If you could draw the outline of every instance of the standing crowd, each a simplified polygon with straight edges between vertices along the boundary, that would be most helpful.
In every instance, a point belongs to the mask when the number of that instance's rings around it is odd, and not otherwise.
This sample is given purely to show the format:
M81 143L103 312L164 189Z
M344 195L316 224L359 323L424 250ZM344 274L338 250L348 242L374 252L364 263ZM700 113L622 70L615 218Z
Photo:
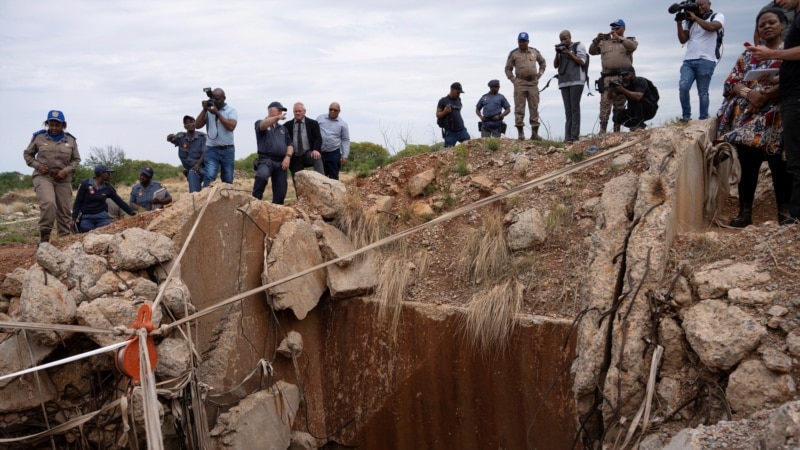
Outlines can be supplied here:
M756 18L753 43L748 43L724 83L722 105L717 114L717 141L734 144L743 170L739 190L740 211L729 225L742 228L752 223L752 208L760 165L765 159L770 165L780 224L791 224L800 219L800 128L791 125L800 123L800 21L796 13L800 10L800 0L775 0L760 10ZM34 169L33 183L41 211L39 225L41 242L48 242L55 228L58 235L93 229L109 223L108 205L134 215L137 209L161 208L172 200L168 192L153 177L152 167L141 168L139 181L126 204L108 182L113 169L100 165L95 168L95 177L82 181L72 206L72 177L81 160L75 137L66 131L67 123L62 111L49 111L43 129L35 132L23 154L27 165ZM600 55L601 72L595 86L600 95L599 134L607 133L609 118L615 131L644 129L657 112L660 96L653 82L636 74L632 58L639 45L635 38L626 36L626 21L618 19L610 23L609 33L597 33L588 48L573 39L569 30L560 31L554 61L565 112L564 139L568 145L579 139L581 115L580 106L584 86L589 87L588 65L590 55ZM268 183L272 180L272 203L283 204L288 186L288 174L308 167L335 180L347 161L350 149L349 127L339 116L342 107L335 102L315 120L308 118L302 101L293 104L293 118L285 123L287 109L279 101L269 103L266 116L253 124L258 148L252 196L261 199ZM166 140L176 146L191 192L197 192L220 177L223 182L232 183L235 158L234 132L238 122L238 112L227 103L224 90L205 88L208 97L196 119L188 114L182 118L185 131L168 135ZM710 0L685 0L668 8L675 16L678 41L687 48L680 70L679 93L682 123L691 120L690 88L696 84L700 120L709 118L709 83L720 58L725 15L712 11ZM517 34L517 46L508 54L504 74L513 85L514 121L519 139L524 139L526 104L532 140L541 140L539 114L539 82L548 64L541 52L531 46L528 32ZM461 82L455 82L437 104L436 117L447 148L471 139L461 114L463 87ZM510 103L500 92L499 80L488 81L489 92L481 96L475 108L482 137L499 137L507 131L504 119L511 111Z

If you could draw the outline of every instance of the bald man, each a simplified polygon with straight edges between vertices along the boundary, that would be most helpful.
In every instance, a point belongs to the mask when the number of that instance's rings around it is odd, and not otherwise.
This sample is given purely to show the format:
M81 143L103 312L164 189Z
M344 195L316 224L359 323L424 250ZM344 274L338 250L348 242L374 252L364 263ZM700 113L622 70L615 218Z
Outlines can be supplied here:
M204 159L205 169L205 175L203 186L206 187L217 178L217 174L221 171L221 180L225 183L233 183L233 177L235 157L234 136L233 132L236 127L238 118L237 111L226 103L225 92L220 88L214 88L209 99L202 101L202 111L197 117L195 124L196 129L206 128L206 150Z
M316 119L319 123L322 140L321 152L325 175L332 179L339 180L339 172L342 166L346 164L350 150L350 143L349 128L346 122L339 117L341 109L340 105L334 101L329 107L328 115L322 114Z

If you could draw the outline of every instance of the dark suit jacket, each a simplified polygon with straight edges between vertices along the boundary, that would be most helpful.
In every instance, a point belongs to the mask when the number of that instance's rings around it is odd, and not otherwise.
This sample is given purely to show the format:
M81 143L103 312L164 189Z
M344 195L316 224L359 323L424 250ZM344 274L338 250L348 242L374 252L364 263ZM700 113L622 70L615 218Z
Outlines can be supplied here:
M322 138L318 122L306 116L304 129L306 130L308 140L310 147L309 151L314 150L320 151L322 143ZM294 143L294 137L293 135L295 127L295 120L293 119L284 123L283 125L287 130L290 138ZM294 155L300 155L298 149L294 149Z

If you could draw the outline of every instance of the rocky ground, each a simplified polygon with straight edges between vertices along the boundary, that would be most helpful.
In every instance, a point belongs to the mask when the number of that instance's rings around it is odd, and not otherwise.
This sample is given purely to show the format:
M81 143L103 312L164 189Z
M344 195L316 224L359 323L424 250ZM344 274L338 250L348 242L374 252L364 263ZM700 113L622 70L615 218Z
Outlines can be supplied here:
M591 210L606 182L627 172L641 173L647 169L644 154L648 149L646 144L635 144L623 152L627 157L621 160L608 159L591 167L433 226L405 239L405 243L412 252L425 250L428 257L426 274L409 289L408 296L412 301L464 306L474 293L482 288L482 280L471 283L455 275L456 265L470 233L483 228L491 217L502 218L506 227L516 213L534 208L547 213L546 236L542 242L513 254L515 274L526 282L522 312L559 318L577 319L583 307L579 296L588 269L587 242L596 226ZM485 140L471 140L463 150L447 150L406 159L377 170L369 177L351 180L347 184L358 189L364 207L368 207L380 196L391 196L394 203L389 218L389 232L398 232L479 200L575 164L589 147L596 147L600 152L647 135L646 131L627 134L614 134L583 141L568 148L539 144L531 141L501 140L496 150ZM707 264L726 259L753 264L770 277L759 289L767 292L780 290L794 294L786 304L742 306L769 330L759 349L760 354L772 350L786 354L786 335L800 330L800 259L797 252L800 241L800 225L780 227L775 223L776 210L768 173L764 170L755 203L754 225L742 230L710 225L706 228L677 236L668 263L670 275L695 271ZM692 448L759 448L768 413L758 412L752 415L736 413L722 419L739 422L725 422L700 429L693 438L703 444ZM11 233L28 233L27 241L0 245L0 281L17 267L29 268L34 261L36 246L35 220L19 225L6 225L0 229L0 240ZM706 417L701 414L666 423L657 411L648 448L657 448L685 426L699 426ZM408 185L411 177L435 168L435 179L420 197L409 195ZM142 214L113 223L106 232L113 233L132 227L146 228L154 214ZM723 208L723 220L735 216L737 209L736 198L730 198ZM29 195L4 195L0 203L33 202ZM63 249L78 240L77 235L54 239L54 246ZM800 381L800 370L796 358L788 371L797 386ZM432 209L430 213L419 213L420 199ZM0 221L26 218L17 214L4 216Z

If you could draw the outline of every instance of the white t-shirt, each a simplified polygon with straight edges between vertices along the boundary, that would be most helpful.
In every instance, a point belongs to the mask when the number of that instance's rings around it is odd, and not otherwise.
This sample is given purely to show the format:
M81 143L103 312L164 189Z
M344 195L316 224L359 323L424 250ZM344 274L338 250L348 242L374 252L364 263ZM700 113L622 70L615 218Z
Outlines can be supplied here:
M682 26L684 30L689 30L689 39L686 45L686 50L684 60L703 59L715 62L717 61L715 54L717 38L717 31L707 31L697 24L691 25L694 22L684 21ZM724 16L720 13L714 13L713 19L708 19L712 22L718 22L724 26Z

